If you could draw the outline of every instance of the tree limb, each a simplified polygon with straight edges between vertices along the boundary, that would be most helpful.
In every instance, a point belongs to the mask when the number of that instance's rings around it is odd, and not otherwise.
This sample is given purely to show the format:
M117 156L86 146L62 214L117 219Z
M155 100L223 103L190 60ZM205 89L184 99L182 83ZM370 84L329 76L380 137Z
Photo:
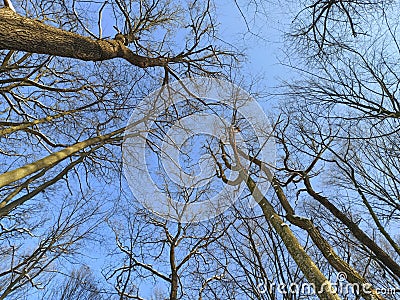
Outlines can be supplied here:
M121 42L114 40L95 40L84 36L47 25L37 20L33 20L29 18L21 16L6 7L0 10L0 49L16 50L40 54L45 54L63 57L73 58L85 61L103 61L116 58L121 58L138 67L142 68L160 66L167 66L169 62L178 62L179 58L165 58L161 57L155 58L146 57L136 54Z

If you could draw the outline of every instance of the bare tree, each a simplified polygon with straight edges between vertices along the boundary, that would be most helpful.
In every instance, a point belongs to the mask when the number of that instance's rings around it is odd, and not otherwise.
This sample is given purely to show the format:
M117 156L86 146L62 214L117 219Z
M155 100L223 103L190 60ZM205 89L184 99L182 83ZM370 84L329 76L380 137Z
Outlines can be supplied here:
M54 284L53 290L43 296L43 299L58 299L62 300L73 299L96 300L106 299L102 295L100 288L97 285L96 281L93 276L89 267L84 266L76 270L72 270L70 274L66 277L64 281L59 284Z
M320 299L395 299L395 295L379 294L380 287L397 287L400 283L399 198L398 130L400 111L398 100L398 3L394 1L316 1L304 3L294 18L292 32L287 36L299 54L295 65L288 65L299 72L299 80L285 83L284 97L292 97L278 108L271 137L277 141L279 158L276 168L259 158L260 145L235 110L231 112L231 125L241 126L241 133L233 126L229 142L207 138L204 149L213 156L218 184L197 190L181 188L166 178L162 168L157 169L162 178L160 184L169 196L184 203L199 202L224 185L247 184L247 193L242 200L252 196L259 205L254 210L238 202L223 215L202 223L186 224L164 220L132 204L122 176L121 147L129 114L148 92L184 76L234 77L233 67L238 54L225 50L218 37L213 3L209 1L118 1L92 4L84 1L22 1L12 5L8 0L0 11L0 94L3 100L0 111L0 153L2 162L0 180L1 299L25 297L44 289L44 295L62 299L87 298L146 299L305 299L308 295L292 293L286 285L283 293L275 283L307 283L313 285ZM146 144L155 156L160 154L160 138L174 123L193 113L209 111L225 116L224 107L215 107L199 98L168 109L158 119ZM104 280L79 267L89 247L100 244L110 251L103 269ZM343 290L332 291L336 274L344 274L349 286L367 287L354 296ZM264 195L256 183L258 178L268 180L273 187ZM243 134L249 148L243 149L235 141ZM180 148L189 165L195 166L190 153ZM236 181L228 180L226 174L232 171L240 172ZM71 274L62 263L79 266Z
M0 37L0 94L2 98L0 121L1 155L0 199L1 250L4 255L0 272L3 279L0 290L2 298L18 297L30 291L56 288L50 283L43 283L53 278L53 274L65 274L63 263L80 265L89 244L97 244L111 234L105 223L121 195L121 150L126 122L139 100L154 88L183 76L203 75L218 76L228 74L236 58L230 51L223 50L224 43L217 39L212 1L181 2L158 1L124 1L97 3L74 1L23 1L14 3L15 11L8 0L0 11L0 26L4 33ZM121 288L118 281L115 286L121 297L132 292L132 287ZM177 270L174 270L172 296L178 292ZM112 295L116 293L105 282L101 289ZM68 298L77 291L66 288L64 297ZM126 249L123 244L118 244L121 251ZM176 245L171 241L172 250Z

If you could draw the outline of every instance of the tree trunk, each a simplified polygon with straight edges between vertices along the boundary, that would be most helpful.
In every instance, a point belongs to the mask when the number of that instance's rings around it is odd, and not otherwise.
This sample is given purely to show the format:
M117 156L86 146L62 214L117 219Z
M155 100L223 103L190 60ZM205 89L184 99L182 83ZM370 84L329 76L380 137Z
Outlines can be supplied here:
M37 20L33 20L19 15L8 8L2 8L0 11L0 49L15 50L41 54L45 54L63 57L73 58L86 61L102 61L117 58L122 58L134 65L142 68L156 66L166 66L169 61L174 61L174 59L158 58L151 58L138 55L133 52L120 41L114 40L104 40L100 39L96 40L84 36L47 25Z

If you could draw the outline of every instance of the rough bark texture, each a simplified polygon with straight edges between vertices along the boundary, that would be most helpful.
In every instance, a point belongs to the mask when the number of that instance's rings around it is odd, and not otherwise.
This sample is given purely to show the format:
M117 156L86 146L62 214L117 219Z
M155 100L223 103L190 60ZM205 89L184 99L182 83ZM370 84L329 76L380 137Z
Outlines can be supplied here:
M47 25L37 20L33 20L19 15L8 8L2 8L0 11L0 49L16 50L29 52L33 53L55 55L56 56L73 58L86 61L102 61L117 58L122 58L134 65L142 68L156 66L166 66L169 61L174 61L174 59L156 58L143 57L134 53L120 41L112 40L96 40Z

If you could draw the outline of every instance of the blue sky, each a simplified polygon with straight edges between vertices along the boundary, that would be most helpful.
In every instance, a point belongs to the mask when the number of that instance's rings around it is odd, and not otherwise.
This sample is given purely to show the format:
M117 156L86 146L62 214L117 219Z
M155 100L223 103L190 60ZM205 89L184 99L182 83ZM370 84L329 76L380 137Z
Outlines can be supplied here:
M260 89L262 93L270 93L269 89L279 84L278 78L287 77L287 69L279 64L279 58L283 60L283 54L282 50L284 47L282 36L284 29L285 23L282 17L284 9L277 6L269 5L261 9L257 14L253 12L254 7L247 7L245 2L239 4L240 8L247 19L244 19L239 9L232 0L217 1L216 15L220 24L219 36L223 38L225 42L236 46L240 49L243 49L248 56L243 63L241 72L246 78L247 83L253 81L253 77L257 81L256 90ZM103 266L102 259L106 254L100 247L96 249L91 249L90 257L96 258L90 266L97 276L100 276L100 271ZM116 33L113 27L114 23L111 19L110 11L104 10L103 27L104 36L112 36ZM91 260L87 256L86 263L90 264ZM91 9L96 10L98 5L93 5ZM266 111L269 108L260 103ZM147 291L151 294L152 288ZM148 296L145 292L143 296ZM250 31L246 28L249 26Z

